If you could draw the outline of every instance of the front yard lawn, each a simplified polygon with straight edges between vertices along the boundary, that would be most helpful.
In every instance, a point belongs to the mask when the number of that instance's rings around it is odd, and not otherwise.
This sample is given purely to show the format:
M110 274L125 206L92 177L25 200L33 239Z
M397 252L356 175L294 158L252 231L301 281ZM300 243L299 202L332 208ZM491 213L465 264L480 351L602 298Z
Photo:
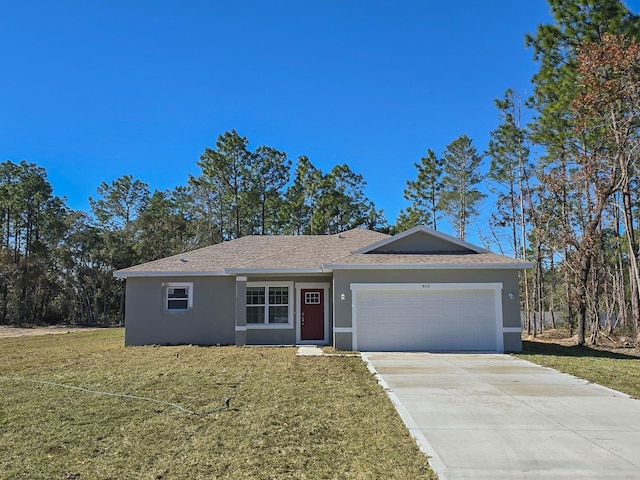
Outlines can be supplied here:
M582 346L568 346L555 343L528 341L523 341L523 352L516 356L535 363L555 369L628 394L640 399L640 358L634 355Z
M423 479L436 478L383 391L360 359L351 357L296 357L294 348L178 347L123 347L123 331L118 329L61 335L0 339L0 479L212 479L216 478L295 479ZM179 404L191 410L203 411L218 408L230 397L230 409L207 415L190 415L168 405L138 400L105 396L36 383L6 379L6 377L42 380L100 391L148 397Z

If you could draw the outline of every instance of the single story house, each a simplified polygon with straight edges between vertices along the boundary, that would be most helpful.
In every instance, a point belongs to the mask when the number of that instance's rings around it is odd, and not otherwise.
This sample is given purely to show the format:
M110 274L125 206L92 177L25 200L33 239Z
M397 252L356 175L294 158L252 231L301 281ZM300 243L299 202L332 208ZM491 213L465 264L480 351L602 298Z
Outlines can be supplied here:
M419 226L393 236L363 229L355 229L333 235L313 235L249 236L116 271L116 278L126 279L126 345L160 344L241 345L280 345L303 344L332 345L341 350L381 351L521 351L521 329L519 291L519 271L532 267L529 263L499 255L429 228Z

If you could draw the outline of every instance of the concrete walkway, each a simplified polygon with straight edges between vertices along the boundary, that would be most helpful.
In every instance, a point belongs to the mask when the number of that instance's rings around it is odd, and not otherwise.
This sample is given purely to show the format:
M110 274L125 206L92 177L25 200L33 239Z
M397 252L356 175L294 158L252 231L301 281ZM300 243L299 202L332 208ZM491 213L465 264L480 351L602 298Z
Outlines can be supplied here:
M324 356L323 350L316 345L302 345L298 347L296 354L298 356Z
M361 355L377 373L382 384L423 451L430 456L430 463L442 480L465 479L507 480L526 479L640 479L640 401L619 392L506 355L486 354L370 353Z

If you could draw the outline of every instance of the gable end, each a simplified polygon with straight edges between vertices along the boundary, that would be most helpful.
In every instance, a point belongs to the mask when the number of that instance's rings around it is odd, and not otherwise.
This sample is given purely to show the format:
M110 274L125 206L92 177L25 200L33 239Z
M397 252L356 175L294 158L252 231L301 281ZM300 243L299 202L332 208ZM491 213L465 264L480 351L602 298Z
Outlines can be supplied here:
M364 248L353 253L368 254L420 254L443 255L455 255L487 253L487 250L476 246L456 238L423 226L418 226Z

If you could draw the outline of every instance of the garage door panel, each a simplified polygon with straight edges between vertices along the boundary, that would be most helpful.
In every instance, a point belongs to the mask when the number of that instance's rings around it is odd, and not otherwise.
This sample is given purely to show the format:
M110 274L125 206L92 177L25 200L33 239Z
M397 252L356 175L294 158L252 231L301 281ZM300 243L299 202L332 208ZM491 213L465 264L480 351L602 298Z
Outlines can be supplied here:
M359 336L359 341L364 345L369 345L369 348L360 348L361 350L378 351L424 351L424 338L426 338L426 334L422 334L416 333L412 335L408 335L403 332L388 333L383 333L384 341L380 341L380 336L369 333Z
M376 302L362 307L361 306L363 315L380 316L384 316L397 313L397 302ZM403 309L405 312L418 313L425 312L426 304L419 302L403 302Z
M381 291L377 290L365 291L356 292L357 336L358 349L371 351L416 350L438 351L453 350L496 350L496 319L494 290Z

